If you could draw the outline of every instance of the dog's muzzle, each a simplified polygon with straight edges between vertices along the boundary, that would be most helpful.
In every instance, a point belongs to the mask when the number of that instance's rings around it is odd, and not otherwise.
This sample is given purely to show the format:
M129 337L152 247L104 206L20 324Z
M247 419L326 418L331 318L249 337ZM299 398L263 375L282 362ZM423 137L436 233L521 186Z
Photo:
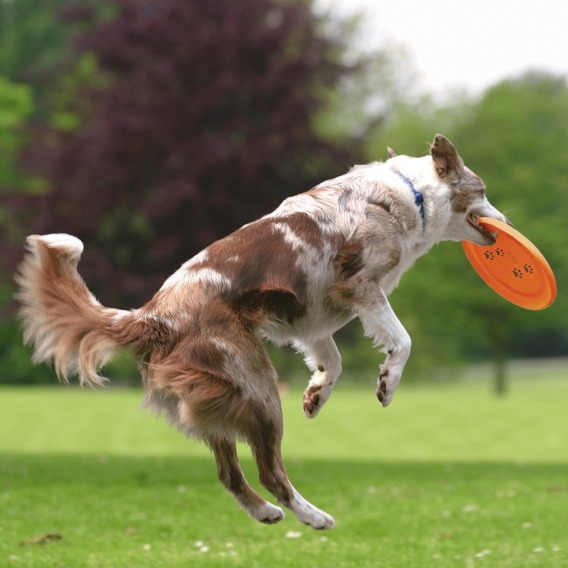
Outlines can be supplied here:
M494 244L496 240L496 234L484 228L478 221L480 216L471 213L467 216L467 220L470 226L471 226L478 232L482 235L487 242L487 244Z

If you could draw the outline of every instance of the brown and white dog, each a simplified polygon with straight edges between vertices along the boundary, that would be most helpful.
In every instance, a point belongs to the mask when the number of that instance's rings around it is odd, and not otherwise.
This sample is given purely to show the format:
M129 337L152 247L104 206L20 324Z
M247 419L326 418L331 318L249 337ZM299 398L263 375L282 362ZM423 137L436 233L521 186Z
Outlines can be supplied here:
M380 369L376 393L383 406L390 404L410 352L411 340L386 299L403 273L435 244L445 240L468 240L483 245L494 243L494 236L475 221L484 215L505 221L505 217L487 201L483 181L466 166L450 141L437 134L426 157L397 156L389 149L388 161L355 167L344 175L324 182L307 192L287 199L273 212L214 243L181 266L144 307L127 311L103 307L91 294L76 269L84 246L80 240L67 234L31 235L27 240L29 250L17 274L25 341L35 345L34 362L52 361L60 380L78 374L81 384L101 385L105 380L97 372L121 346L134 346L146 391L145 403L162 414L183 432L205 441L214 453L221 482L253 519L273 524L285 517L281 508L267 502L249 486L239 465L235 440L242 439L251 446L262 483L281 505L291 510L301 522L319 530L333 527L334 519L305 500L288 481L281 454L283 419L277 384L277 374L267 356L262 339L292 345L303 353L312 375L303 398L304 415L313 419L328 399L341 370L341 358L331 335L353 318L360 317L365 333L388 355Z

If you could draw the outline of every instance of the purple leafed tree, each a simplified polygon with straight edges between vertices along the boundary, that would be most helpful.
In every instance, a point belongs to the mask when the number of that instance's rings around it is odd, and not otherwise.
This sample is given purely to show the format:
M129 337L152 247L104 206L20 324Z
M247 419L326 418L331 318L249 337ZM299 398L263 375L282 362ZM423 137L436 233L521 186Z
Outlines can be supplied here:
M311 118L321 109L323 92L334 87L347 68L341 64L342 44L322 33L320 23L310 11L309 2L301 0L122 0L117 15L77 41L78 53L94 52L101 81L88 81L89 88L78 88L69 110L79 116L79 127L62 131L45 124L36 135L36 142L27 154L29 168L49 181L49 191L40 196L19 196L14 205L26 233L71 232L87 244L81 271L91 287L106 302L132 307L148 300L167 275L204 246L271 209L286 196L309 189L314 183L345 170L353 161L353 149L321 140L311 126Z

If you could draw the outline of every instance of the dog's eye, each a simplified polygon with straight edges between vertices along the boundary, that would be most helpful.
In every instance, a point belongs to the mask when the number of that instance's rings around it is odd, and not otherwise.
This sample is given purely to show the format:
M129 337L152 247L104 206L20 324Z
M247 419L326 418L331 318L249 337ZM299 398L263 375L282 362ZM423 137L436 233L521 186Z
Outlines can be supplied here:
M486 189L484 188L470 188L465 191L468 191L471 196L480 197L484 197L486 193Z

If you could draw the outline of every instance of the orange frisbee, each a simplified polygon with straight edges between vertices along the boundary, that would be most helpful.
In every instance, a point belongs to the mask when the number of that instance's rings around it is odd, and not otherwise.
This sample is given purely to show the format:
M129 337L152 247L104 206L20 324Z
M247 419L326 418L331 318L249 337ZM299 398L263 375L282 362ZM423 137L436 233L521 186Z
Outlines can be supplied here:
M554 274L545 258L535 245L520 233L505 223L488 217L482 217L477 220L485 229L497 234L495 245L481 246L468 241L461 242L468 259L481 278L497 293L515 305L532 310L539 310L550 306L556 298L557 288Z

